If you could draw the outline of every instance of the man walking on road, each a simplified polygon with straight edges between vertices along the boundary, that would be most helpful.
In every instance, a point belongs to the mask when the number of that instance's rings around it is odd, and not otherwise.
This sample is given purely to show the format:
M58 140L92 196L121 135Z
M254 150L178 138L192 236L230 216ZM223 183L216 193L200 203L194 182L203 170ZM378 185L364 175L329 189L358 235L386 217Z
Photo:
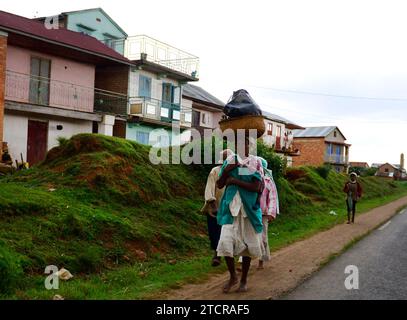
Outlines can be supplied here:
M360 184L357 180L357 174L353 172L350 175L350 181L346 182L345 186L343 190L347 195L346 201L347 207L348 216L348 220L347 224L354 223L356 209L356 205L359 200L362 196L362 188ZM351 218L351 213L352 215L352 221Z

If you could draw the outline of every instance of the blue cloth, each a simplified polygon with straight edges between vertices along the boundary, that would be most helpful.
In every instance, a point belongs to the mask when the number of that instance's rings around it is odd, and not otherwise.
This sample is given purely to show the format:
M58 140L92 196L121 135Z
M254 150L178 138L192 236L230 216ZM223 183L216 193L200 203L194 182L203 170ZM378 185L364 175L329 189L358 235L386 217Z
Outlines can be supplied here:
M237 192L239 192L244 209L256 233L261 233L263 229L261 208L258 199L259 194L256 192L252 192L235 185L228 185L225 190L219 206L217 218L219 225L232 224L234 220L230 210L229 206ZM252 182L256 180L262 181L261 174L257 171L251 172L246 168L237 167L228 173L230 176L245 182ZM225 161L220 171L219 176L221 176L224 170L229 163ZM236 155L234 161L238 161ZM244 170L243 174L241 170Z

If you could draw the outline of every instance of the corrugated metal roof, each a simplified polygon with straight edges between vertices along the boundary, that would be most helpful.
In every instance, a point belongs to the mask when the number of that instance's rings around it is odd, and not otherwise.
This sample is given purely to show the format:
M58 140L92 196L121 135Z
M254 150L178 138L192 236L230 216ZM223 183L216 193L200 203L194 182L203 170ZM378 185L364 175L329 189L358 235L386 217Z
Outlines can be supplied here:
M308 127L303 130L294 130L293 133L295 138L299 138L316 137L326 137L334 130L338 128L335 126L324 126L322 127Z
M271 120L278 122L284 123L285 124L290 125L299 129L302 128L302 127L291 121L285 118L280 116L266 111L262 111L263 116L268 119Z
M199 100L203 102L207 102L218 106L222 108L222 110L225 105L225 103L220 100L200 87L195 85L189 84L187 84L183 86L183 96Z
M88 52L104 56L111 59L129 64L131 63L129 60L111 48L105 45L100 41L93 37L69 30L63 28L50 30L45 27L44 23L20 16L9 13L4 11L0 11L0 29L13 30L17 32L21 32L29 36L37 37L42 39L58 43L79 49L88 51Z

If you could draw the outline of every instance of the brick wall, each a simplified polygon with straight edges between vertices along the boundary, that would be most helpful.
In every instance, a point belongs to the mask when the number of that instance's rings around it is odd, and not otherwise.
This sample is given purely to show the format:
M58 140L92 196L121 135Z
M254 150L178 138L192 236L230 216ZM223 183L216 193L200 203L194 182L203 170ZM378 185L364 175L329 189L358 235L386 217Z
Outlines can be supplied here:
M128 94L129 70L129 66L97 66L95 74L95 88L102 89L124 94Z
M4 34L0 34L0 154L1 156L3 139L4 117L4 110L5 102L4 104L5 88L5 78L6 66L7 44L7 36Z
M97 66L95 72L95 86L97 89L101 89L117 93L123 94L127 96L128 92L129 76L129 66ZM127 97L119 97L111 96L108 94L102 93L100 94L95 94L95 110L114 114L127 115ZM99 106L96 102L101 100L105 100L103 104Z
M324 164L324 156L326 151L325 142L324 138L306 138L308 139L300 138L295 138L293 143L294 149L300 149L300 156L293 157L293 166L309 165L314 166L319 166Z

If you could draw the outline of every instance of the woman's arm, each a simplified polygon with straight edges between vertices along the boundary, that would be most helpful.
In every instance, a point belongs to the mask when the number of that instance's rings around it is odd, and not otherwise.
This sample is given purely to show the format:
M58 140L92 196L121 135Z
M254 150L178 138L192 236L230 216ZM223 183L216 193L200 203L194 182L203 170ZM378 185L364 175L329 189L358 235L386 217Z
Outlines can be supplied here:
M220 190L221 189L226 185L226 181L229 176L229 172L239 166L238 162L233 164L230 164L225 167L223 171L221 176L217 182L217 186Z
M230 178L227 178L226 185L228 185L233 184L238 186L249 191L259 193L262 191L262 181L258 180L257 180L250 182L246 182L236 179L232 177L228 177Z

